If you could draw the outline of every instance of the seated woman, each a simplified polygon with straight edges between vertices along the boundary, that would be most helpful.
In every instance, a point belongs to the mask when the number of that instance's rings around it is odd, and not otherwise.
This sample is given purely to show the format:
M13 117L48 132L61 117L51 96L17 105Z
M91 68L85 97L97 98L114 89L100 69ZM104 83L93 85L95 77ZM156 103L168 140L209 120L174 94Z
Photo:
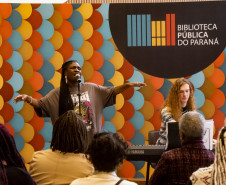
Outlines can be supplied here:
M99 133L95 135L94 134L94 138L91 143L88 150L89 160L93 163L95 170L95 174L88 177L82 178L75 180L70 184L73 185L120 185L136 185L136 183L121 179L117 176L115 171L120 164L122 164L123 160L124 159L126 150L128 146L126 142L121 139L116 133L112 133L104 132L103 133Z
M36 185L27 171L21 156L20 155L16 147L15 142L13 138L3 124L0 124L0 185Z
M156 143L156 144L161 145L165 145L166 143L167 138L166 125L171 122L178 122L180 117L186 112L191 111L195 111L196 109L194 97L194 91L193 84L188 80L184 78L178 78L174 83L170 89L169 92L168 96L165 101L162 109L161 110L161 123L160 134L159 138Z
M204 185L208 184L215 185L222 185L226 183L226 165L225 167L226 161L226 119L224 125L224 126L221 130L218 135L217 141L215 147L215 159L213 164L208 167L204 168L201 168L196 171L191 175L190 180L187 184L188 185L192 184L193 185Z
M92 164L88 161L84 154L87 149L88 140L86 127L75 112L76 111L71 110L66 112L59 117L55 123L53 127L53 132L51 144L51 149L35 152L32 158L30 165L30 170L29 172L38 185L45 185L49 184L54 185L70 184L72 180L76 179L80 177L85 177L93 173L94 169Z

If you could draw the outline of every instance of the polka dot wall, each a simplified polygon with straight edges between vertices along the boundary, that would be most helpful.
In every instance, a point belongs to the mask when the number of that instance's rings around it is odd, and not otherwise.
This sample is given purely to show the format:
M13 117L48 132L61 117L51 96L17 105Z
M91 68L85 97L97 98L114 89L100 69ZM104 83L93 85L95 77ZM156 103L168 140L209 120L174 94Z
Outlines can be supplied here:
M175 79L164 79L148 75L131 65L122 55L115 44L110 31L108 14L109 4L1 4L0 9L0 122L6 126L15 139L17 148L24 159L27 166L34 152L39 150L43 150L49 148L52 135L52 125L49 118L42 118L38 117L31 106L23 102L13 103L13 98L20 94L25 93L36 98L40 98L44 96L51 90L60 86L61 70L61 66L65 60L76 59L82 67L82 82L92 82L100 85L109 86L115 86L123 84L127 81L132 82L144 82L148 85L142 89L136 88L127 90L121 94L117 95L117 103L113 106L105 108L103 114L103 130L119 133L123 137L131 144L136 145L148 144L148 132L151 130L159 130L161 123L159 110L162 105L170 87ZM225 95L226 91L225 76L226 68L225 59L226 49L210 66L196 74L186 77L193 82L195 90L195 97L198 110L204 115L206 119L214 119L215 128L214 133L215 139L223 123L226 113ZM122 176L128 178L143 178L146 174L146 163L142 161L125 161L123 165L117 172Z

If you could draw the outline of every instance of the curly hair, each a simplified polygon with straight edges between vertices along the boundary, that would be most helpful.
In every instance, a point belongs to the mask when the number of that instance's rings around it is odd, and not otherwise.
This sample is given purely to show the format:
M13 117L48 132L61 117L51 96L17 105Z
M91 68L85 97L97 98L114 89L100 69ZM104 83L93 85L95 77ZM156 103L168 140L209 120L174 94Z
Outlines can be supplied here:
M52 137L51 146L50 146L53 151L58 150L64 153L85 153L87 149L88 141L87 130L85 124L82 122L80 117L76 114L74 110L69 110L60 116L55 123L53 127L53 132Z
M171 87L169 91L168 97L166 99L162 108L167 107L169 112L171 113L173 118L177 121L179 121L179 119L182 114L182 107L180 99L180 89L184 84L188 84L189 86L190 91L190 95L187 103L187 107L188 111L194 111L196 108L194 97L194 87L192 83L188 80L184 78L178 78Z
M93 139L90 145L89 146L87 153L88 155L88 159L91 161L94 166L95 170L105 172L111 172L115 170L118 166L118 165L122 163L124 158L125 158L126 150L128 148L128 144L117 134L115 133L105 132L101 132L103 133L99 133L95 134Z
M185 113L180 117L179 122L179 130L183 133L187 140L202 140L206 131L205 120L205 118L198 112L194 111L190 111Z

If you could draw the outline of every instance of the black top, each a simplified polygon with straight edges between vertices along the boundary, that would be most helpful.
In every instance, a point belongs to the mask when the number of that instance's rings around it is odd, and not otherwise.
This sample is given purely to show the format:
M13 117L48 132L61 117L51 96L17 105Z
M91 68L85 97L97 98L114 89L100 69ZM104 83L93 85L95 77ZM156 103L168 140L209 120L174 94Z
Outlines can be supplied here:
M187 111L188 113L188 108L187 107L183 107L182 110L182 114L186 113Z
M27 171L21 168L9 166L5 166L7 178L8 180L8 184L11 185L34 185L34 182L31 177Z

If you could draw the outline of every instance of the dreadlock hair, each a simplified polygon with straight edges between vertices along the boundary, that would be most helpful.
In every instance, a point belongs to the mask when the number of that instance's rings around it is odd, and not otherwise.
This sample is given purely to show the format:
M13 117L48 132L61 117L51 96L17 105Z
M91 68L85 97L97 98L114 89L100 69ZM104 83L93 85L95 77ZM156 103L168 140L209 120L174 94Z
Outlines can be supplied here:
M179 119L182 114L182 107L180 99L180 89L184 84L188 84L189 86L190 91L190 95L187 103L187 107L188 111L194 111L196 108L194 97L194 88L192 83L188 80L184 78L178 78L171 87L169 91L168 97L166 99L164 103L163 108L166 107L168 108L170 113L171 113L173 118L177 121L179 121Z
M226 180L226 141L226 126L224 126L221 130L219 134L218 135L217 142L215 148L215 158L213 166L212 174L211 175L212 185L221 185L225 184Z
M3 124L0 124L0 185L8 185L8 182L5 167L4 163L5 163L9 166L12 166L21 168L27 171L21 156L20 155L16 147L15 142L13 138L10 134L6 128Z
M68 86L66 82L65 76L65 72L70 64L74 62L78 62L74 60L69 60L71 61L66 61L62 66L62 73L61 80L60 89L59 106L60 104L59 109L59 116L66 112L68 110L73 110L74 107L73 104L70 92Z
M128 145L117 133L103 132L95 134L93 139L92 140L87 152L88 156L88 158L92 163L94 166L95 170L105 172L111 172L115 170L118 166L118 165L122 163L125 156Z
M53 151L58 150L64 153L85 153L87 149L88 142L87 131L85 124L83 123L81 118L76 113L74 110L69 110L60 116L55 123L53 127L53 132L52 137L51 146L50 146Z

